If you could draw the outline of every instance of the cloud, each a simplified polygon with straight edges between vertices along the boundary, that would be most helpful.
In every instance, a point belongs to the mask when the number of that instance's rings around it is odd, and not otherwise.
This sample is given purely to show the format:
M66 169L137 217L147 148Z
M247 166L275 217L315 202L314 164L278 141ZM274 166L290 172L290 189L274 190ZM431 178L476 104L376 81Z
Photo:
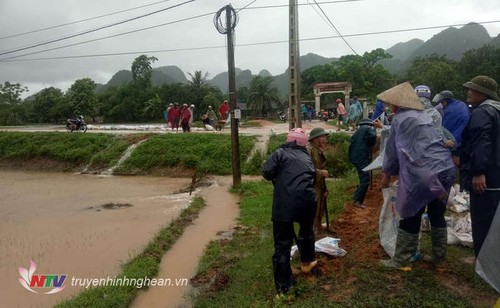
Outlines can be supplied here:
M24 51L29 52L92 40L149 27L156 27L148 30L24 57L31 58L59 57L144 52L159 59L153 67L176 65L187 73L199 70L209 73L209 78L228 69L225 36L217 32L213 24L213 14L203 17L159 27L155 26L217 11L228 3L224 0L205 1L197 1L138 20L59 42ZM444 29L436 29L349 37L349 35L382 31L495 20L500 16L500 5L498 1L490 0L478 2L471 0L422 0L418 1L370 0L337 3L327 0L317 0L331 21L358 54L378 48L386 49L397 43L416 38L427 40ZM9 35L71 22L157 2L160 3L135 10L49 30L11 38L0 39L0 52L83 32L184 2L186 0L153 1L133 0L125 1L113 0L101 1L93 0L79 1L57 0L0 1L0 38ZM254 74L265 68L275 75L286 71L288 60L288 0L257 0L249 8L239 12L239 22L235 31L235 60L237 68L250 69ZM106 83L113 74L122 69L130 69L131 63L139 54L120 55L36 61L0 62L0 81L18 82L29 87L32 95L35 88L47 85L59 85L67 87L77 79L88 77L99 83ZM354 53L341 38L329 38L338 35L319 13L309 5L299 6L299 28L301 54L314 53L327 57L338 57ZM500 23L484 24L492 37L500 33ZM231 3L237 9L249 4L251 0L236 0ZM251 7L282 5L283 7L251 9ZM300 4L314 3L312 0L299 0ZM8 55L0 55L1 60Z

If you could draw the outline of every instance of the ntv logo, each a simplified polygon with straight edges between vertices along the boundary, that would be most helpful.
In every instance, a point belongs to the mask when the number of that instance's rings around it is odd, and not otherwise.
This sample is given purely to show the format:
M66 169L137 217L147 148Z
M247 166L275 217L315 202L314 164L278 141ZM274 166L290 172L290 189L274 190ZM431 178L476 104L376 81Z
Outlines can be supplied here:
M36 268L35 262L31 261L31 265L29 270L19 266L18 271L21 278L18 279L21 285L26 289L34 293L49 294L54 294L62 291L66 287L62 286L67 276L68 275L34 275ZM31 288L54 288L47 292L38 292Z

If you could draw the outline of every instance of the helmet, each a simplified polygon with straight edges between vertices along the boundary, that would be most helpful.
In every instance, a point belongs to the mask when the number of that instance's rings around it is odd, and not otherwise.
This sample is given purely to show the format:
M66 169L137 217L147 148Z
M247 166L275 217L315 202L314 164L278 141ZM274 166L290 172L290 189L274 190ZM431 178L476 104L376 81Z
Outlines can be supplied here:
M336 103L342 103L342 101L339 97L337 100L336 98Z
M416 87L415 86L415 91L418 96L420 97L431 98L431 91L429 87L425 85L420 85Z
M317 128L312 129L310 134L309 141L311 141L316 138L325 135L329 135L329 133L327 132L322 128L317 127Z
M80 120L84 119L83 118L82 114L81 116L80 114L77 118Z
M192 104L191 103L190 108L195 108L194 104Z
M301 128L293 128L288 134L287 138L287 142L294 142L299 146L305 147L307 144L308 140L308 136L305 131Z

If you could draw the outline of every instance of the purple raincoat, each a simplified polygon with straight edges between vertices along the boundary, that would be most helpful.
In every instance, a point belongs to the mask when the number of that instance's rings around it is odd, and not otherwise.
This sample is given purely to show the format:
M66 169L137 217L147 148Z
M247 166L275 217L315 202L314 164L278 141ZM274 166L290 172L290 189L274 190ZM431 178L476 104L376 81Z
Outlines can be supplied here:
M445 148L439 131L434 124L431 116L422 111L399 109L394 118L391 126L385 152L384 160L382 168L383 172L389 175L399 175L399 179L396 204L396 209L402 218L412 217L431 201L448 194L455 177L455 167L449 150Z

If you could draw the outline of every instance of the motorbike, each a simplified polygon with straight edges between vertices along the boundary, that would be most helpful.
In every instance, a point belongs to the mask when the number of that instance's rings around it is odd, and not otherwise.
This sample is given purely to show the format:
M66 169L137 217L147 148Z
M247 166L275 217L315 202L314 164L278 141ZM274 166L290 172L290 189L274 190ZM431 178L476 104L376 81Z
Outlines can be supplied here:
M66 128L68 132L73 132L73 131L86 133L85 132L87 131L87 126L83 118L84 117L80 117L76 119L67 119L67 123Z

